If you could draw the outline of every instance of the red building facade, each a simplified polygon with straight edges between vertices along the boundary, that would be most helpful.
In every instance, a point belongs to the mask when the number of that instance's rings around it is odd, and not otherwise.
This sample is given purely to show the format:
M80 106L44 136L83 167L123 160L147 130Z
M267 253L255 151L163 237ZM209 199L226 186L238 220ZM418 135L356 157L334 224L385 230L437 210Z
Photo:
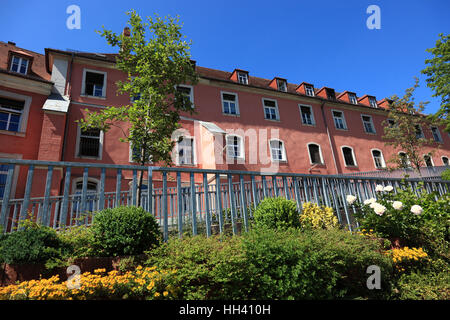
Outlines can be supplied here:
M184 137L173 152L174 163L178 166L211 169L327 174L340 174L384 169L389 158L402 152L386 146L382 138L383 132L382 122L387 118L387 99L379 100L368 94L359 97L351 90L339 93L328 87L316 88L310 83L293 84L282 78L264 79L252 76L248 71L239 69L229 72L195 66L200 78L198 85L181 84L180 88L193 102L196 114L182 114L182 130L174 134L174 139L180 135ZM0 42L0 157L7 158L115 164L133 164L131 157L132 147L118 140L124 136L121 129L114 127L106 133L96 130L82 132L76 121L85 117L87 112L101 112L105 107L130 104L130 96L116 94L116 82L125 78L121 71L115 68L115 55L73 52L46 48L44 55L19 48L13 43ZM427 162L433 166L447 165L450 154L450 136L440 128L421 128L425 137L433 137L441 146ZM26 181L26 170L17 169L14 175L12 198L19 198L23 195ZM52 194L60 194L64 174L61 169L54 172ZM81 172L74 172L71 189L75 193L81 180ZM115 184L116 176L107 176L107 187ZM42 191L35 183L31 196L38 196ZM88 188L95 189L98 181L92 179ZM4 192L2 184L2 173L0 170L0 193ZM129 182L132 178L125 175L123 179ZM123 183L123 189L127 189L129 184ZM423 154L432 150L431 145Z

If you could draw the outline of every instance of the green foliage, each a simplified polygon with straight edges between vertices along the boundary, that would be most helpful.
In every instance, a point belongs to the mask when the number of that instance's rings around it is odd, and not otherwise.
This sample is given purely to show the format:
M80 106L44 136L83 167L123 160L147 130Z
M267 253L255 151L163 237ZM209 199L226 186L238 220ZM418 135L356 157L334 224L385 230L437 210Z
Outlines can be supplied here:
M80 226L76 226L65 229L59 232L58 235L61 240L66 243L70 250L69 254L66 258L74 259L94 256L95 254L94 247L93 249L94 238L90 228L86 226L82 225Z
M276 198L266 198L260 202L255 211L253 216L254 220L256 226L266 226L272 228L300 227L299 214L296 202L292 200L288 200L282 197L278 197Z
M0 247L0 262L11 264L36 263L46 263L56 259L60 259L69 249L64 242L60 239L55 231L51 228L37 224L29 220L25 220L19 224L19 230L2 237Z
M397 283L395 291L395 298L402 300L450 300L450 270L447 269L443 272L414 272L402 275Z
M426 79L428 87L434 90L433 97L441 97L441 107L435 115L438 118L443 119L446 126L446 131L450 133L450 120L449 116L450 110L450 43L450 35L445 35L441 33L434 48L425 50L429 52L434 56L430 59L426 59L425 63L429 65L421 72L429 78Z
M444 180L450 180L450 169L447 169L443 171L441 175L441 179Z
M127 75L127 80L117 82L118 93L140 98L129 105L104 108L100 113L90 112L85 120L81 120L80 124L83 129L98 128L106 132L113 126L119 127L122 131L124 136L121 140L132 145L134 150L133 161L143 164L151 160L155 163L161 161L170 164L171 158L170 154L173 148L174 142L171 138L172 133L179 128L180 111L191 113L193 109L191 103L183 93L176 89L177 84L197 84L198 78L190 58L190 44L183 39L179 19L170 17L148 17L146 22L134 11L129 11L130 36L124 36L105 29L100 33L107 41L110 46L120 48L116 61L116 67Z
M334 213L332 208L324 206L319 206L318 204L309 202L305 202L302 206L303 210L300 216L300 223L302 228L307 229L311 228L316 229L330 229L339 227L339 223L337 218Z
M98 256L108 256L137 255L142 254L145 250L149 250L159 244L161 236L160 230L155 218L141 207L119 207L111 209L106 209L95 214L91 228L92 236L92 245L93 249Z
M329 299L363 297L386 297L390 291L392 268L391 260L380 252L379 242L357 236L342 230L316 230L306 233L294 228L284 229L276 229L265 227L257 227L242 236L223 238L198 236L171 240L152 252L147 264L162 269L177 270L170 281L172 287L179 288L177 299ZM367 274L367 267L374 264L381 268L382 282L382 290L368 290L366 286Z

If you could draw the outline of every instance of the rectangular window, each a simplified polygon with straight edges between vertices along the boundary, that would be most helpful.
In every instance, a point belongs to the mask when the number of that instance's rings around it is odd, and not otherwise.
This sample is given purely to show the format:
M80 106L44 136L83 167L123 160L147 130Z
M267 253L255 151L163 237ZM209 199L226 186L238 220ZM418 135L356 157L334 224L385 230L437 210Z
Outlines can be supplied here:
M353 151L351 148L347 147L343 147L342 150L344 158L345 164L347 166L356 166L356 163L353 155Z
M5 191L7 177L9 166L7 165L2 164L1 166L0 164L0 199L2 199Z
M228 93L222 93L222 99L223 113L228 114L234 115L238 115L239 113L237 102L237 96L236 94Z
M285 161L286 159L284 146L282 141L278 140L271 140L269 143L271 152L272 160L277 161Z
M237 77L238 75L238 81L239 83L247 85L248 83L248 75L246 73L238 72Z
M371 107L375 108L379 107L377 105L377 102L375 98L373 97L369 97L369 103Z
M332 89L328 89L327 87L326 91L327 97L329 100L336 100L335 93L336 92Z
M302 123L306 125L313 125L315 124L314 119L312 108L313 107L309 106L300 105L301 116L302 118Z
M356 106L357 102L357 99L355 94L351 93L348 94L348 95L350 103L355 104Z
M10 70L11 71L23 74L27 74L28 67L29 61L28 59L20 58L22 57L12 56L12 58Z
M372 155L374 160L375 166L375 167L379 169L380 168L384 168L384 160L382 154L379 150L372 150Z
M346 125L343 112L339 111L332 111L334 121L336 129L347 129L346 126Z
M314 90L313 86L309 85L305 85L305 89L306 95L310 96L314 96Z
M182 137L180 142L179 140L178 145L178 164L181 165L193 165L194 163L193 138Z
M20 130L20 124L23 111L24 107L24 101L18 101L4 98L0 98L0 130L3 130L17 132Z
M416 137L417 139L424 138L424 135L421 127L419 126L421 125L415 125Z
M277 80L277 86L279 91L287 92L287 86L286 81L282 80Z
M320 148L318 145L314 144L309 144L308 146L310 158L312 164L322 164L322 161L320 152Z
M105 84L106 73L101 72L85 71L84 90L84 95L99 97L105 97L106 95L106 82Z
M278 120L278 114L277 105L275 100L271 100L263 99L264 110L265 118L266 119L274 120Z
M100 157L101 134L101 130L97 129L91 129L87 130L80 130L79 151L78 156L82 156L98 158Z
M189 102L192 108L194 107L193 102L194 104L193 93L193 88L189 86L184 86L178 85L177 87L177 91L181 93L186 100L188 102Z
M431 127L431 132L432 130L433 137L436 142L442 142L442 138L439 131L437 127Z
M368 133L376 133L375 130L373 123L372 117L370 116L362 115L362 119L365 132Z
M238 136L227 136L226 141L227 139L227 156L230 158L241 158L243 157L242 150L242 141L240 137Z

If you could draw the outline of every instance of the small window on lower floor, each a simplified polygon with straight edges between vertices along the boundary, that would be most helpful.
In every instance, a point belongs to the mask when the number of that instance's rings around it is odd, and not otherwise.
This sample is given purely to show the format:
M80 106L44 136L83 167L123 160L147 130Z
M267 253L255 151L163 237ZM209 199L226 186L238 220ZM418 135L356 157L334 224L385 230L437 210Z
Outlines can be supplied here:
M449 158L445 156L444 157L443 155L442 160L444 166L449 166Z
M433 167L433 164L432 159L430 155L424 155L424 161L426 166L429 167Z
M406 153L404 152L399 152L399 158L400 166L403 168L409 168L410 166L410 162Z
M5 191L6 183L9 167L9 165L5 165L3 164L1 165L0 166L0 199L2 199Z
M312 143L308 145L308 149L311 163L314 164L322 164L323 162L320 150L320 146L316 144L312 144Z
M101 149L101 130L97 129L90 129L86 130L80 130L79 143L78 156L83 156L87 157L100 158L101 154L100 155Z
M383 156L381 151L379 150L372 150L372 155L374 162L375 166L377 169L384 168L385 166L385 164Z
M344 161L346 166L356 166L356 162L354 158L353 149L349 147L342 147L342 151L344 159Z
M269 145L270 145L271 157L273 161L286 161L286 154L284 144L281 140L270 140Z
M178 164L181 165L193 165L194 163L194 156L193 141L195 141L191 138L185 137L181 137L177 144L178 160Z

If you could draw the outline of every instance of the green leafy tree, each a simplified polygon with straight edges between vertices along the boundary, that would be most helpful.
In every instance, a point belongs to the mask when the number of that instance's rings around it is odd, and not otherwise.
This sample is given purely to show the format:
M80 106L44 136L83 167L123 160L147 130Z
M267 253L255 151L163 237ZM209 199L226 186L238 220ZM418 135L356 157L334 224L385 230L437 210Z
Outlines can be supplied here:
M426 117L423 113L425 107L428 102L422 102L416 103L413 96L415 89L419 86L418 82L418 78L415 78L415 83L413 87L406 89L405 95L401 98L396 95L390 97L390 103L388 119L383 122L385 145L392 146L403 151L407 155L408 166L411 166L418 171L420 167L424 166L424 147L431 146L438 149L439 145L434 139L426 138L424 133L431 130L431 126L435 126L439 124L437 120ZM405 159L400 158L396 154L388 161L401 168L405 166ZM428 155L431 156L433 152L429 152Z
M439 118L443 120L446 126L446 131L450 133L450 117L449 119L450 108L450 35L445 35L441 33L434 48L425 50L429 52L434 56L430 59L426 59L425 63L429 65L421 72L427 76L427 86L434 90L433 97L441 97L441 106L437 113L434 116L434 118Z
M197 84L198 78L189 52L191 43L186 41L180 31L179 17L147 17L147 23L133 10L128 12L130 28L124 30L123 34L117 34L103 27L103 31L98 33L107 40L109 45L120 48L116 60L116 67L128 77L124 80L116 82L118 94L127 94L134 99L129 105L113 106L104 109L99 113L89 113L87 117L79 121L81 129L86 130L92 128L102 129L105 133L112 127L119 127L123 133L122 142L131 143L133 161L141 165L151 162L163 162L167 165L172 165L171 152L175 143L171 138L172 133L179 128L180 112L184 111L193 113L193 106L187 96L176 88L181 84ZM141 171L139 180L138 201L140 197L143 175Z

